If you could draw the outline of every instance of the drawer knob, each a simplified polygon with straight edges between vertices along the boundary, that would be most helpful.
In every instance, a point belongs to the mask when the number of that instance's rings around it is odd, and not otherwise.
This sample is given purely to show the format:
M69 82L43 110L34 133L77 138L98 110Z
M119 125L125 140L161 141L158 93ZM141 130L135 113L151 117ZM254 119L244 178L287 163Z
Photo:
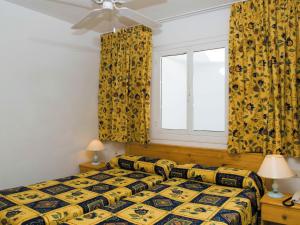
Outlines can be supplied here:
M287 216L286 215L282 215L282 219L285 220L287 220Z

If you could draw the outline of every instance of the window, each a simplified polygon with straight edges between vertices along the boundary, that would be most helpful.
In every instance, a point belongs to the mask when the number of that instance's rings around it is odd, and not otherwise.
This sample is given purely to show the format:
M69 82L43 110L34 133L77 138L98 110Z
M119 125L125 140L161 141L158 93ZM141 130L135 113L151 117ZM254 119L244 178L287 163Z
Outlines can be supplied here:
M152 96L153 96L152 107L152 140L182 141L197 142L212 144L226 145L227 140L227 91L228 87L227 83L226 48L226 43L220 43L216 44L208 45L197 47L158 51L155 55L155 59Z

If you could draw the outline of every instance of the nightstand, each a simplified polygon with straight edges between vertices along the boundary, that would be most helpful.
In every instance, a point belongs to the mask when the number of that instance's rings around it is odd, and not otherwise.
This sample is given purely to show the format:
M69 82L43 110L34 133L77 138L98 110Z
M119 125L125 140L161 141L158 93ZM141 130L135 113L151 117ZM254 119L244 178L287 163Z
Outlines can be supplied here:
M296 204L292 207L287 207L282 204L282 202L286 199L292 195L287 194L284 198L276 199L274 199L268 196L269 195L264 195L262 199L261 200L261 213L262 225L267 224L267 221L270 222L288 225L299 225L300 223L300 205Z
M105 168L106 164L105 162L102 162L98 165L93 165L89 162L87 163L83 163L79 165L80 171L82 173L94 170L99 170Z

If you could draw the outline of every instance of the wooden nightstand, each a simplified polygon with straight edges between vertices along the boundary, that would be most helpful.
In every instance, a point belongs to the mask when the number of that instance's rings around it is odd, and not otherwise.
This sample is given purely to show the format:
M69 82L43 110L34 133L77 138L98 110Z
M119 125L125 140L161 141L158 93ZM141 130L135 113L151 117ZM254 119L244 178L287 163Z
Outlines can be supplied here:
M291 196L291 195L286 194L284 198L276 199L270 198L268 195L264 195L262 199L261 200L261 209L262 209L261 213L262 225L267 224L267 221L270 222L288 225L299 225L300 223L300 205L296 204L292 207L287 207L282 204L282 202L286 199Z
M83 163L79 165L80 171L82 173L87 172L93 170L99 170L103 168L105 168L106 164L105 162L101 162L100 164L95 166L96 165L92 165L89 161L88 163Z

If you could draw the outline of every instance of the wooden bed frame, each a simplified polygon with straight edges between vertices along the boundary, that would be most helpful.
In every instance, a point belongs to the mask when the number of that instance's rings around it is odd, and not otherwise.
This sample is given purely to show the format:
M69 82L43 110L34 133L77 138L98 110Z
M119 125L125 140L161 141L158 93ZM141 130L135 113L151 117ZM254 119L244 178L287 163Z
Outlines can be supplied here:
M181 164L186 163L196 163L211 166L224 166L237 168L251 170L257 172L264 158L263 154L253 153L231 155L227 151L223 150L209 149L204 148L188 147L170 145L156 144L143 145L137 144L127 144L125 150L126 154L131 155L140 155L152 157L162 158L169 159Z

